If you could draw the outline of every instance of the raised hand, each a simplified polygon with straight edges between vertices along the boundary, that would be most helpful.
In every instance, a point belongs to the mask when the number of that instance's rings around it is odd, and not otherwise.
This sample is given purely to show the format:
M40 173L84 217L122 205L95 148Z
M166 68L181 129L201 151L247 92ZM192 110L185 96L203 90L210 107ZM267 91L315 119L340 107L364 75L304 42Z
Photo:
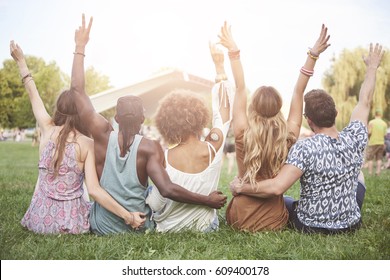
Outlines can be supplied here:
M90 18L89 23L87 28L86 29L85 20L85 16L86 15L82 14L82 24L75 32L75 38L76 48L77 46L81 47L85 47L89 40L89 34L92 26L93 18L93 17Z
M224 54L222 50L217 47L217 45L210 42L209 41L209 45L210 53L212 57L213 61L215 65L223 65L224 63Z
M227 198L222 192L218 191L211 192L208 197L210 198L209 199L208 206L215 209L219 209L221 208L226 204Z
M228 26L226 20L221 28L221 34L218 35L219 39L220 39L219 44L223 45L224 47L228 49L228 51L233 51L238 50L238 48L233 38L231 30L231 26Z
M318 57L321 53L325 51L330 45L328 42L330 35L327 34L328 30L328 28L323 24L322 24L320 36L319 37L312 48L310 50L311 54Z
M129 215L125 218L125 222L126 224L131 226L132 228L137 230L143 227L146 219L146 215L144 213L140 212L129 212Z
M23 52L19 45L14 43L13 39L10 43L10 53L13 58L17 63L24 62L25 60Z
M375 69L379 67L381 60L384 54L384 50L382 50L382 46L377 43L376 44L374 48L372 43L370 43L369 53L367 57L363 57L365 63L368 68L370 67L375 68Z

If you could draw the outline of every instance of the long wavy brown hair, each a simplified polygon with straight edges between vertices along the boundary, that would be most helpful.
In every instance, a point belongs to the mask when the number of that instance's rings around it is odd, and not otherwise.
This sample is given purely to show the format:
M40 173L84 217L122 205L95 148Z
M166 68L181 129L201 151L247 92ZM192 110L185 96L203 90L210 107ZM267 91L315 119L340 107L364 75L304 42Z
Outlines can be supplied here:
M57 99L56 104L53 115L53 121L56 126L63 126L57 138L56 143L56 148L54 154L53 167L55 176L57 176L62 161L64 156L65 147L69 137L72 133L73 137L73 142L76 142L77 131L87 136L89 136L88 130L83 126L78 114L76 105L74 101L73 93L69 90L65 90L59 95Z
M245 150L244 165L247 168L243 180L255 186L256 179L266 179L274 177L280 170L287 157L288 151L292 144L295 140L292 134L288 133L287 123L281 111L282 103L282 97L275 88L267 86L262 86L256 90L252 97L248 112L248 127L244 135L244 152Z

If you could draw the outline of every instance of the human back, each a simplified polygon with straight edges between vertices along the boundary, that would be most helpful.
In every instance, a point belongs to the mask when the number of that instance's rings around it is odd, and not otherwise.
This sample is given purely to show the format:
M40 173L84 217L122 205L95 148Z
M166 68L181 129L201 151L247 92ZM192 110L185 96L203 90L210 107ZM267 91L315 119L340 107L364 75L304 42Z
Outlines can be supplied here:
M165 168L172 182L181 185L188 190L203 195L207 195L217 190L222 165L223 146L230 124L231 118L230 107L233 100L233 92L229 95L221 90L224 86L220 83L214 86L212 91L213 127L204 140L202 133L208 122L210 114L203 100L193 92L187 91L176 91L168 95L160 102L155 119L156 125L164 140L174 147L165 151ZM156 223L157 230L162 232L188 230L206 231L217 230L219 222L215 210L201 205L190 205L163 198L156 188L152 187L146 200L154 211L153 218ZM226 97L225 106L218 102ZM217 55L212 51L216 49L211 49L212 54Z
M128 149L125 155L121 156L118 140L118 132L112 131L110 135L105 161L104 168L100 181L101 185L105 186L106 191L117 200L117 202L131 212L143 212L146 218L143 229L153 229L154 225L150 220L150 209L145 203L145 193L147 185L140 182L138 178L137 170L137 158L138 148L143 137L139 135L135 135L131 145ZM124 221L97 203L94 203L91 210L91 228L93 232L101 235L122 232L127 232L132 230L124 223Z

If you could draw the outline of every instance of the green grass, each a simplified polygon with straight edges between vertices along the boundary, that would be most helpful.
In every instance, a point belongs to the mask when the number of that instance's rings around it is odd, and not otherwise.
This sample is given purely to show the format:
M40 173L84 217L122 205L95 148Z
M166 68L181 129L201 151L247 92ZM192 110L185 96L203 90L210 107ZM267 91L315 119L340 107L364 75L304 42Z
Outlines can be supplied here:
M90 234L74 236L68 235L37 235L23 228L19 223L29 205L37 177L38 148L26 143L0 142L0 205L1 209L0 222L0 260L41 259L91 260L100 259L121 260L125 259L150 260L218 260L225 259L304 260L340 260L377 260L390 258L390 210L389 206L390 196L390 170L385 170L380 177L366 177L367 191L363 209L363 226L358 232L333 236L327 236L318 234L310 235L301 234L289 229L278 232L264 232L252 234L234 231L222 221L226 209L220 210L221 224L219 232L205 234L192 232L162 234L151 232L144 234L125 234L100 237ZM227 186L234 175L227 175L225 163L220 182L221 188L225 193L229 194ZM296 198L299 192L297 183L288 193Z

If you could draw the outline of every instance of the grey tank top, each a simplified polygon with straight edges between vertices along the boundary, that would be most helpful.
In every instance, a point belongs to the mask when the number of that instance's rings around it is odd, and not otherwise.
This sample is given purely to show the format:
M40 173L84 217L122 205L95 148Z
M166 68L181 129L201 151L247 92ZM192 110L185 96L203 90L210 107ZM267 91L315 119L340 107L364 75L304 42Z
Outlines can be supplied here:
M142 212L147 215L145 223L144 229L154 229L154 224L150 219L151 211L145 201L146 186L143 186L139 181L137 173L137 167L136 163L138 147L142 138L140 135L135 135L135 139L129 149L128 153L123 157L120 156L120 148L118 142L118 132L112 131L109 139L104 167L100 182L101 186L120 204L130 212ZM130 225L126 225L123 219L110 212L96 202L91 207L90 218L91 230L95 233L100 235L124 232L133 231Z

